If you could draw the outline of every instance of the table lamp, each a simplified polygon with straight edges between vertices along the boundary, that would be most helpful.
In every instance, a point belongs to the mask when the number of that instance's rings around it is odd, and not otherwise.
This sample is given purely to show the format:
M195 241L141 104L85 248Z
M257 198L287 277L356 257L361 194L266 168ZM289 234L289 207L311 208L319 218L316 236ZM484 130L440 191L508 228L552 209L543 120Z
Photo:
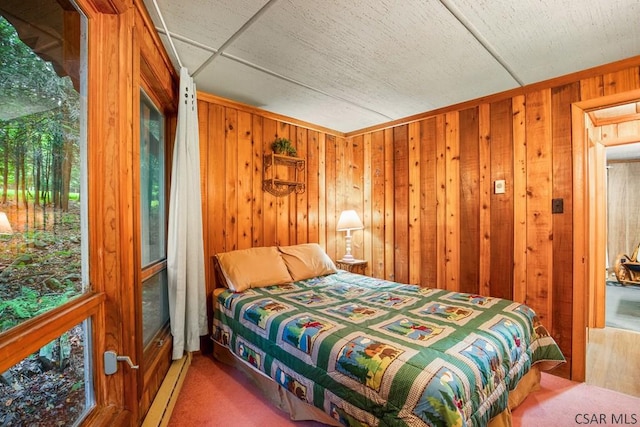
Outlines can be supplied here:
M346 231L346 252L341 261L346 262L353 262L354 258L351 253L351 230L357 230L365 228L363 224L355 210L346 210L341 213L337 225L337 231Z

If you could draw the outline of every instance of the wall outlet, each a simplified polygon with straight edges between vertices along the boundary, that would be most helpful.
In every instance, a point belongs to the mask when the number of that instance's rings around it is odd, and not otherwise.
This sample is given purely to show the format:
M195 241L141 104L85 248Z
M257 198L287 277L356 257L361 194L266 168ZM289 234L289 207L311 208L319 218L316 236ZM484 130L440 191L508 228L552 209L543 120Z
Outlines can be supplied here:
M505 180L495 180L494 183L494 194L504 194L506 190L506 185Z
M563 213L563 199L561 198L555 198L557 199L552 199L552 213L554 214L559 213Z

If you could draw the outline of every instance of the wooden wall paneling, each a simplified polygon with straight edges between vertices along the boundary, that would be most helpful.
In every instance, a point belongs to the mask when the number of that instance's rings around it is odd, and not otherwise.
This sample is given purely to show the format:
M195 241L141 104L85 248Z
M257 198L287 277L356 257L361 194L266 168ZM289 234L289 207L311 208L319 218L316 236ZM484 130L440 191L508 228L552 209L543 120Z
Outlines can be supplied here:
M514 245L513 297L515 301L524 303L526 299L527 285L527 152L526 129L526 108L524 95L519 95L512 98L513 135L514 159L513 158L514 170L513 183L514 235L513 239Z
M615 134L617 138L616 144L625 143L637 142L639 138L640 132L640 120L627 121L629 122L620 123L616 125L616 130Z
M133 129L127 129L124 123L132 123L131 101L136 95L131 91L131 70L118 66L120 57L133 58L128 44L133 38L126 34L127 25L119 20L119 16L98 14L92 21L95 37L89 39L89 52L100 51L100 55L88 55L88 92L96 95L88 99L88 139L87 156L89 164L88 194L93 195L88 200L88 209L90 221L89 242L90 281L98 292L102 292L107 297L98 309L99 314L94 319L97 323L97 330L105 333L94 333L94 373L97 403L101 406L107 405L126 410L137 410L137 384L132 384L122 371L106 378L99 374L104 369L101 354L107 349L136 352L135 346L131 347L128 340L123 337L123 324L132 329L135 325L124 316L122 304L131 302L130 293L134 288L134 279L131 271L122 268L121 263L125 261L124 255L132 257L129 249L120 253L125 241L133 242L132 230L127 230L126 219L121 224L120 215L126 214L121 205L124 201L133 206L133 201L114 189L132 190L133 186L126 178L131 169L119 164L119 160L127 158L126 150L132 150ZM47 335L48 324L43 322L43 336ZM123 283L127 284L126 293L122 288ZM130 375L134 382L138 375ZM93 175L102 179L91 179Z
M384 131L376 131L371 134L371 154L370 158L371 170L371 220L369 230L371 237L371 254L369 260L370 274L374 277L385 278L385 212L385 184L386 180L385 169L385 144Z
M478 279L479 285L478 292L483 295L490 295L491 289L491 199L493 190L493 186L491 178L491 134L490 105L485 103L478 106L478 136L479 178L479 222L478 229L479 237L478 260L479 264Z
M363 136L360 135L350 139L350 143L344 143L347 150L348 180L345 194L348 201L345 205L346 208L354 208L363 222L365 229L352 232L353 237L352 244L353 254L356 259L364 259L364 237L370 224L364 222L364 217L363 213L364 207L364 147Z
M514 243L513 239L514 219L513 202L513 168L512 103L509 99L490 104L491 130L491 181L494 186L496 180L505 180L505 194L496 194L492 189L491 202L491 266L490 277L491 289L490 296L513 299L513 267L514 263L513 254Z
M226 152L227 150L225 142L225 108L214 104L210 104L208 110L208 137L206 141L208 158L207 163L209 167L207 178L210 184L207 197L210 210L208 214L209 218L209 224L216 224L206 231L210 238L209 253L210 256L216 253L227 251L225 227L219 226L225 223L227 215L226 196Z
M307 223L307 232L308 242L318 243L319 241L319 184L320 175L319 162L319 131L309 130L307 136L306 171L306 183Z
M420 122L413 122L408 125L408 172L409 176L408 183L408 229L409 237L408 241L409 245L409 283L414 284L419 284L421 277L421 189L420 173L421 171L420 146Z
M408 205L408 195L409 179L408 162L409 158L408 153L408 125L393 128L394 152L393 156L394 174L394 213L395 217L394 224L395 251L394 256L394 269L395 281L403 283L408 283L409 279L409 264Z
M479 293L480 289L479 271L480 267L480 194L483 189L480 183L480 160L479 127L478 106L461 111L459 116L460 128L460 184L459 188L460 194L460 284L459 288L461 292Z
M421 286L428 287L437 287L437 267L439 263L437 256L437 193L436 170L437 156L436 151L438 126L435 118L428 118L420 122L420 149L421 169L420 173L421 181L420 188L421 198L420 202L421 210L420 232L422 240L421 244L420 279Z
M346 209L357 209L357 207L349 202L348 193L348 186L351 181L351 170L349 166L351 139L347 140L341 137L336 137L335 142L335 162L336 166L334 180L335 184L335 208L332 222L329 231L332 235L336 245L337 250L336 257L340 258L344 255L346 246L345 236L346 232L336 230L336 225L342 211ZM352 255L354 246L353 232L352 233Z
M461 256L460 237L460 165L459 112L451 112L445 114L445 142L446 146L445 157L446 166L445 169L446 174L445 203L445 221L446 235L445 248L446 252L445 261L446 289L454 291L460 291L460 260Z
M288 196L276 197L276 244L280 246L286 246L290 244L292 218L291 203L292 197L295 207L295 196L290 195ZM289 139L295 145L295 133L291 137L291 126L287 123L277 122L277 136L280 137ZM284 167L278 167L277 170L276 176L281 179L288 180L290 171Z
M263 210L264 212L264 197L265 193L262 188L264 157L264 131L263 126L264 118L258 115L252 113L252 131L251 138L253 162L252 190L253 188L252 199L253 205L251 222L252 240L252 246L257 247L264 246L264 230L265 228Z
M375 229L374 221L373 202L374 193L379 192L374 190L372 184L374 180L372 164L372 133L363 134L363 222L365 226L363 241L364 245L363 258L368 261L367 267L365 273L370 276L373 267L373 233Z
M384 130L384 205L384 259L385 273L384 278L388 280L395 280L395 228L394 191L395 185L394 162L394 133L392 127Z
M277 244L276 226L277 210L277 200L278 198L271 194L263 191L262 193L263 199L262 211L263 219L263 246L273 246ZM262 151L263 155L271 152L271 143L274 141L278 134L276 121L269 118L264 118L263 123L263 142Z
M306 160L307 162L304 172L305 192L295 195L295 211L293 212L295 221L294 227L291 228L295 231L295 239L292 239L292 243L308 243L308 230L309 226L308 221L308 204L309 190L306 186L308 173L308 138L307 129L300 127L296 127L296 145L298 157Z
M567 360L571 361L571 344L572 332L571 327L573 296L573 244L572 240L573 230L573 194L571 123L571 103L579 101L580 91L580 86L578 82L551 89L552 141L552 164L553 170L552 199L563 199L563 213L552 214L552 226L553 238L552 243L553 257L552 280L553 285L552 304L554 324L554 330L550 331L552 335L562 350Z
M550 143L552 139L551 106L551 92L548 88L526 94L527 169L528 176L527 189L528 196L527 207L527 243L529 250L527 257L527 294L526 303L534 309L543 324L551 331L554 327L554 322L552 316L553 291L552 276L553 256L551 207L552 185L552 148Z
M200 149L200 166L201 188L202 212L203 243L205 266L206 293L208 302L213 286L213 278L210 260L210 254L212 254L211 229L210 214L212 211L212 206L210 206L209 194L212 192L213 182L209 180L208 174L210 170L208 163L209 159L209 148L208 141L209 125L208 127L209 104L202 101L198 101L198 122Z
M640 200L637 196L640 192L640 161L617 161L608 163L607 195L608 219L607 247L610 260L609 264L612 272L618 254L625 254L630 257L640 242L640 217L635 213L640 212Z
M297 208L298 200L298 193L292 192L288 196L284 196L288 199L287 213L288 219L288 224L287 228L288 232L288 244L292 245L297 243L297 236L298 206ZM289 126L290 140L298 152L298 127L294 125ZM293 180L295 172L287 167L288 180Z
M253 159L252 134L252 114L242 111L238 111L237 116L237 186L238 190L237 199L237 249L244 249L251 248L253 244L252 228L253 222Z
M325 220L326 228L326 245L327 253L334 259L340 259L344 254L344 246L337 246L336 239L337 234L335 227L338 218L337 217L340 213L336 205L337 191L336 175L338 169L336 157L336 136L327 134L325 148L325 184L326 216Z
M324 247L328 254L333 254L328 250L327 233L327 172L326 150L327 144L327 135L324 133L319 133L318 138L318 188L317 192L318 200L318 243L323 247Z
M581 101L597 98L604 96L604 81L602 75L598 75L590 77L580 80L580 99Z
M436 219L436 258L437 262L436 275L436 287L442 289L447 289L446 276L446 271L445 267L447 258L446 247L446 169L446 138L445 134L446 130L445 114L441 114L436 117Z
M225 108L225 166L225 181L226 185L225 204L226 208L225 227L225 249L228 251L233 250L237 250L238 236L238 226L237 222L238 208L238 128L237 122L238 110L230 108Z
M604 95L611 95L629 91L640 88L640 67L631 67L618 71L604 74L603 79Z

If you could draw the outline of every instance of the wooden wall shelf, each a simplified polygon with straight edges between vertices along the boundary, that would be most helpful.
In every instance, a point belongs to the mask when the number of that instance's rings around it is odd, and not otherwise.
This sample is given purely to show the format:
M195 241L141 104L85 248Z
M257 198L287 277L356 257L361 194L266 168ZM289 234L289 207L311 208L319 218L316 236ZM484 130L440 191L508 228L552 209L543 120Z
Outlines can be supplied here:
M306 160L300 158L272 153L264 154L263 171L263 190L268 192L276 196L285 196L294 192L299 194L304 193L306 188L305 181Z

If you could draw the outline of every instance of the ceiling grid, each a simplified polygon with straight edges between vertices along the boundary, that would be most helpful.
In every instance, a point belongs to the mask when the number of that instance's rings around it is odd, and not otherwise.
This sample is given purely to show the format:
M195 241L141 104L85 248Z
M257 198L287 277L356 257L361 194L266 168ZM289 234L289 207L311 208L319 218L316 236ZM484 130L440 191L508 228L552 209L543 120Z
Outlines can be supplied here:
M518 0L376 0L337 0L326 2L311 0L190 0L179 2L164 0L144 0L177 69L182 64L191 72L200 90L339 131L348 132L518 87L637 55L640 51L640 2L636 0Z

